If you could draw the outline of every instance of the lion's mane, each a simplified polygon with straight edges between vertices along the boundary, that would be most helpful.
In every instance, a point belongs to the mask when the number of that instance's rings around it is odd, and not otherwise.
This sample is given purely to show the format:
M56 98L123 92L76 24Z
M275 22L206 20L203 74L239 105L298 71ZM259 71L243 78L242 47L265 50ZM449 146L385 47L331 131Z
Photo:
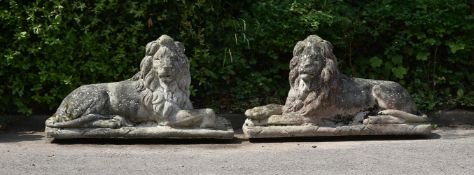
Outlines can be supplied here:
M309 113L316 108L313 106L324 107L328 102L331 103L334 99L331 94L336 87L336 82L339 75L339 71L337 67L337 59L332 51L333 47L331 43L315 35L310 35L304 40L297 43L293 51L293 57L290 62L290 71L289 75L290 89L283 111L285 113L294 113L304 115L310 115ZM299 86L302 80L299 69L301 68L301 64L303 57L308 57L311 59L323 58L325 64L321 70L313 70L317 72L312 72L316 77L312 79L309 89L304 89Z
M180 109L192 109L189 99L189 89L191 81L188 59L184 53L185 49L182 43L175 41L170 36L163 35L158 40L150 42L146 45L146 53L140 64L140 71L131 78L132 81L139 81L137 90L142 92L142 103L146 106L154 109L154 112L159 112L156 106L161 105L156 102L160 95L163 97L163 93L168 93L158 90L161 86L157 72L153 68L153 57L160 57L165 54L171 54L174 59L172 64L177 69L175 78L177 83L178 88L177 92L173 92L175 98L165 99L165 101L171 102L179 106ZM164 98L169 98L165 94Z

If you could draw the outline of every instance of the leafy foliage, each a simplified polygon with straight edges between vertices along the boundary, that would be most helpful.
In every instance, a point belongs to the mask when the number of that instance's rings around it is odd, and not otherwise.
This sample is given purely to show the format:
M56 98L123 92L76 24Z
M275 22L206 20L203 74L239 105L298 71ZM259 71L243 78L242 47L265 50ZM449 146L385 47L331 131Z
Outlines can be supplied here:
M473 81L474 53L474 2L462 0L417 0L401 3L395 0L366 1L338 0L305 0L283 1L272 0L254 1L248 0L231 2L218 0L178 1L156 1L136 2L115 0L92 2L73 2L61 0L43 1L23 1L8 0L0 2L0 60L0 98L0 113L20 112L26 114L51 112L68 93L82 84L117 81L131 77L137 70L140 61L144 54L144 44L166 33L186 45L186 53L191 60L192 84L192 99L197 107L211 107L227 112L232 111L239 112L248 107L268 103L283 103L288 89L288 63L292 56L292 48L296 42L311 34L317 34L334 44L340 67L344 73L358 77L391 80L399 82L408 89L422 110L432 110L437 107L447 108L462 107L471 109L474 105Z

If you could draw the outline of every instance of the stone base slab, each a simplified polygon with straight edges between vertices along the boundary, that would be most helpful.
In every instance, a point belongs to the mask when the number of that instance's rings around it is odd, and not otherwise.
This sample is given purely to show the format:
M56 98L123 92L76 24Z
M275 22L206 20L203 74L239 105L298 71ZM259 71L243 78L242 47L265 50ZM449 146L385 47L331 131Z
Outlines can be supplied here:
M223 118L219 117L216 119L217 125L216 129L206 129L202 128L188 129L174 128L167 126L147 126L125 127L115 129L107 128L54 128L46 127L45 130L46 136L51 139L63 139L86 138L106 138L129 139L154 139L152 138L161 139L233 139L234 132L229 121Z
M249 119L247 119L242 128L244 133L247 138L271 138L294 137L303 137L326 136L347 136L370 135L427 135L431 134L432 126L429 124L366 124L344 126L330 127L310 125L303 125L273 126L254 126L252 121Z

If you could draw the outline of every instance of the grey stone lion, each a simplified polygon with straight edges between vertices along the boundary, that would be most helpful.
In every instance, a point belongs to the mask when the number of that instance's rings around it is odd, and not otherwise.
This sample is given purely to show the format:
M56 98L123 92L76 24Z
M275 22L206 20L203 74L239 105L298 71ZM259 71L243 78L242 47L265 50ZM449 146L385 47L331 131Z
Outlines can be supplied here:
M140 71L130 79L124 81L109 83L85 85L78 88L73 91L62 101L55 114L46 121L46 126L56 128L85 128L89 127L110 128L118 128L124 126L132 126L141 124L145 125L165 125L174 127L195 128L193 127L208 128L213 128L215 125L215 115L212 109L194 109L189 98L189 88L191 80L188 60L184 53L184 47L182 43L175 41L169 36L163 35L158 40L150 42L146 46L146 54L140 65Z
M246 111L247 117L256 121L266 119L266 124L302 124L306 123L321 124L341 124L345 125L349 124L372 123L414 123L426 121L426 116L420 114L408 92L398 83L390 81L374 80L358 78L352 78L340 73L337 67L337 60L332 51L333 47L331 43L315 35L311 35L304 40L298 42L294 48L293 57L290 62L290 71L289 76L290 88L286 102L284 106L278 105L270 105L253 108Z

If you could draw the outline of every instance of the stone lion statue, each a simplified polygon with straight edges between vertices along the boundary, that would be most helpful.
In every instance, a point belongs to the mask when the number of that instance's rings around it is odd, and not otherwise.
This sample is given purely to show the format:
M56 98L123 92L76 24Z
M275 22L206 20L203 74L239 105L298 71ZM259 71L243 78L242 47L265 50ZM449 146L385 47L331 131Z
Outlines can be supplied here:
M193 109L192 103L189 99L189 88L191 80L188 60L184 53L185 49L182 43L175 41L167 35L163 35L158 39L147 44L146 47L146 54L140 65L140 71L130 79L124 81L108 83L85 85L76 89L66 96L58 108L55 114L46 121L46 126L56 128L86 128L90 127L107 128L118 128L123 126L148 125L165 125L174 127L195 128L193 127L206 128L213 128L215 125L215 115L212 109Z
M426 120L426 116L420 114L408 92L398 83L390 81L374 80L358 78L352 78L340 73L337 67L337 60L332 51L333 47L331 43L315 35L311 35L304 40L297 43L293 51L293 57L290 62L290 71L289 76L290 88L286 102L284 106L274 104L265 106L257 107L246 111L247 118L258 120L267 119L268 124L300 124L309 123L323 125L327 124L330 125L334 124L341 125L368 123L405 123L422 122Z

